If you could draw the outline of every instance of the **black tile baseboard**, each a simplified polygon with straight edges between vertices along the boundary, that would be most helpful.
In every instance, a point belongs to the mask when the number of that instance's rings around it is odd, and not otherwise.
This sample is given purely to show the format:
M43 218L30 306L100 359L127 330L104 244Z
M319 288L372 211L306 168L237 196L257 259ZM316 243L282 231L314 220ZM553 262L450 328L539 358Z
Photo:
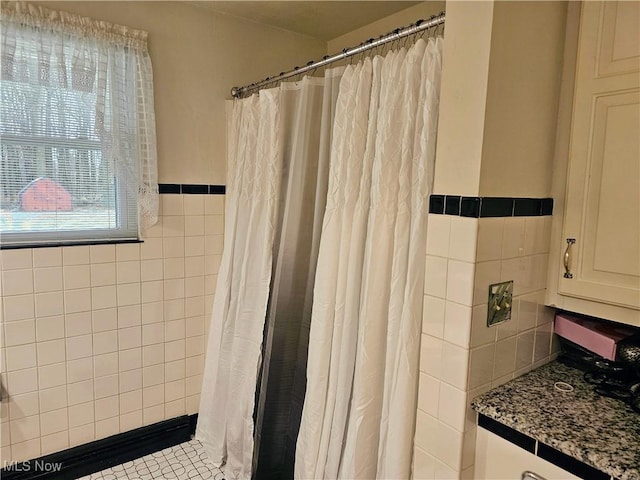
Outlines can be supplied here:
M166 184L158 184L160 194L201 194L224 195L226 192L226 186L224 185L189 184Z
M593 480L611 480L611 476L597 469L563 453L526 435L483 414L478 414L478 426L483 428L508 441L570 473L584 479Z
M11 463L6 463L0 471L0 477L4 480L71 480L106 469L190 440L195 428L197 420L197 414L189 416L185 415L115 435L99 440L23 462Z
M198 413L188 415L189 419L189 425L190 433L191 435L195 435L195 433L197 425L198 417Z
M553 198L547 198L490 197L469 197L454 195L431 195L429 201L429 213L459 216L476 218L526 216L543 216L552 215L553 209Z

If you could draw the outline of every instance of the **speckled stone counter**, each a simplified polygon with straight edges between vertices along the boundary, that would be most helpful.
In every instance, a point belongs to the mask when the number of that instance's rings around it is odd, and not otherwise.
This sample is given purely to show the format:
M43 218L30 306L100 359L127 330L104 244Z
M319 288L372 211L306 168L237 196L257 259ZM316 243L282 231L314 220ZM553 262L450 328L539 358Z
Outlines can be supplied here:
M582 372L564 365L556 361L535 370L474 399L472 406L476 411L556 449L620 480L640 480L640 415L621 401L603 397L593 392L593 387L584 381ZM573 392L561 392L553 387L556 381L564 381L575 387Z

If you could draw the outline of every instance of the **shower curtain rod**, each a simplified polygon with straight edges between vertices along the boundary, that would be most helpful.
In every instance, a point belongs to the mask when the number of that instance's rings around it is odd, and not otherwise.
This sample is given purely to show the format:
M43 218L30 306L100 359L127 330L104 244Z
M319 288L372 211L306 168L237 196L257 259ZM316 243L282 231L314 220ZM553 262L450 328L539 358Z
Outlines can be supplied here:
M345 49L341 52L332 56L326 56L321 61L309 62L305 67L296 67L290 71L273 77L269 77L261 81L240 87L234 87L230 90L233 98L241 98L269 84L277 82L313 70L358 54L395 40L406 37L442 24L445 22L445 14L443 11L440 15L430 17L428 20L418 20L416 23L404 28L399 28L374 40L373 38L355 47Z

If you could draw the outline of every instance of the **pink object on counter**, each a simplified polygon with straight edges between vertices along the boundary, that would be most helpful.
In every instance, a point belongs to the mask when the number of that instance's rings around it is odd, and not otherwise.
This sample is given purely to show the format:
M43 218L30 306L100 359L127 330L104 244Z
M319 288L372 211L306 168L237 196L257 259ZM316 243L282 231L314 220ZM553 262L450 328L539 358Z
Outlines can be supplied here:
M586 319L575 317L562 313L563 314L556 314L554 332L560 336L582 347L607 359L614 361L616 357L617 344L622 340L636 333L637 329L622 325L618 325L611 322L600 321L593 319Z

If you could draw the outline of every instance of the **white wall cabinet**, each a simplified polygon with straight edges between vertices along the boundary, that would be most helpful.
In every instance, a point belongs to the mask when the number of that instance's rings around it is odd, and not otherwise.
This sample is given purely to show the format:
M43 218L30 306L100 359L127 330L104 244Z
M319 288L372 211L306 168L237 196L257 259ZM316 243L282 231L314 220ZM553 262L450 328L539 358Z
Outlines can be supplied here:
M575 13L576 25L568 24L566 61L573 56L572 71L565 70L563 82L570 83L572 88L563 85L563 100L560 106L559 128L556 152L556 176L554 190L556 205L549 284L548 304L569 310L640 326L640 2L582 2L581 11ZM572 43L571 34L578 37Z
M580 480L578 477L529 452L483 428L478 427L476 441L476 451L474 480L519 480L524 471L531 471L541 476L547 480Z

